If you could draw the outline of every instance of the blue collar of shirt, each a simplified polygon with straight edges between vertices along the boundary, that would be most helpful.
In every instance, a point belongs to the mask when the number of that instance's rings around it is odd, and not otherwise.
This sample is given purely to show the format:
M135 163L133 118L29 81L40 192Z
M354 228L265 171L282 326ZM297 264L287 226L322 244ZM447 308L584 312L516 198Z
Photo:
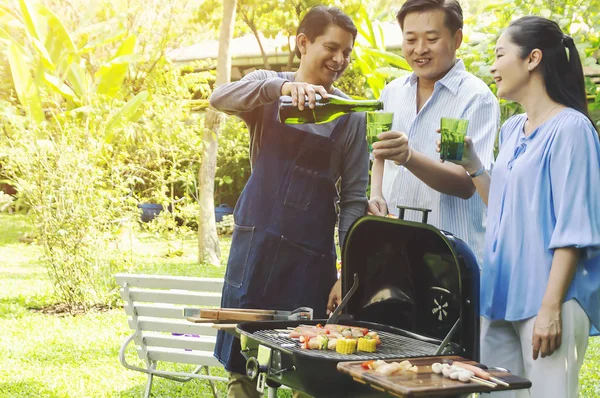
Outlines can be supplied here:
M456 95L462 81L464 77L464 73L466 69L462 60L457 58L455 65L448 71L446 75L435 83L435 86L439 84L444 86L451 91L453 95ZM405 84L409 83L413 87L417 82L418 78L414 72L413 72L406 81Z

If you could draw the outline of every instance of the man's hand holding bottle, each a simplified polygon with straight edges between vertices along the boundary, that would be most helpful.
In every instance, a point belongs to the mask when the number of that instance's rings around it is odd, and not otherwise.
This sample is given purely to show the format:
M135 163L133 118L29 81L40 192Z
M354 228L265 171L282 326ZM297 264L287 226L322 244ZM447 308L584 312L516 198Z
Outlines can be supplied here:
M317 94L326 99L328 94L324 87L319 85L314 85L302 82L285 82L281 88L281 95L292 97L292 104L298 107L299 110L303 110L307 101L310 108L314 108L317 100Z

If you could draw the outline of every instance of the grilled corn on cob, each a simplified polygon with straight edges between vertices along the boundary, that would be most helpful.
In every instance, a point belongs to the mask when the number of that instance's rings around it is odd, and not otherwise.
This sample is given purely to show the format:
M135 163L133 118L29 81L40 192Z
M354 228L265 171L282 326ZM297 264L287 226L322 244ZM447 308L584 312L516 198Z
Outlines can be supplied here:
M356 340L352 339L338 339L336 345L336 352L340 353L341 354L352 354L356 352L356 347L357 343Z
M366 336L358 339L357 349L358 351L367 352L371 353L376 352L376 340L369 337L370 336Z

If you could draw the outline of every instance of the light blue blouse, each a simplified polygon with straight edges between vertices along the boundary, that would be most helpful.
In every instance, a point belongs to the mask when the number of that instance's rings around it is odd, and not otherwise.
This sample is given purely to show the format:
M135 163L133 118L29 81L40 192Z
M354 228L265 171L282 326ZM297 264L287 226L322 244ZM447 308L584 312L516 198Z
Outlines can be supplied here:
M600 330L600 141L591 123L582 113L570 108L566 108L525 137L523 130L527 115L515 115L502 126L500 133L500 152L493 169L488 206L488 218L481 283L481 315L492 320L518 321L537 315L547 285L555 248L574 247L582 249L575 275L564 300L575 298L586 312L595 328ZM592 334L598 334L598 330L592 329Z

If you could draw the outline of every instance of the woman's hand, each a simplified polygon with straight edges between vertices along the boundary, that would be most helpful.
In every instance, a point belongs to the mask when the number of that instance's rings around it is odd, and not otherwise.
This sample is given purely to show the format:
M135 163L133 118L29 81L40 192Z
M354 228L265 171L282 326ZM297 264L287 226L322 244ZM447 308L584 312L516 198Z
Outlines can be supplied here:
M533 350L533 359L536 360L540 354L542 358L549 356L560 347L562 338L562 326L561 305L549 307L542 305L534 324L532 340Z
M386 216L388 213L387 204L384 198L380 196L373 196L368 202L368 214L380 216Z
M463 151L462 160L458 161L454 160L448 160L448 161L462 166L468 173L472 174L480 168L482 164L474 148L473 143L471 137L466 136L464 142L464 146ZM436 143L437 146L436 151L439 153L441 150L441 140L437 140ZM439 135L440 131L441 130L437 129L436 131ZM440 162L445 162L441 158Z
M281 88L281 95L292 96L292 103L295 107L297 105L299 110L303 110L307 100L311 110L316 105L316 94L319 94L323 98L327 98L327 91L323 86L300 82L285 82Z

